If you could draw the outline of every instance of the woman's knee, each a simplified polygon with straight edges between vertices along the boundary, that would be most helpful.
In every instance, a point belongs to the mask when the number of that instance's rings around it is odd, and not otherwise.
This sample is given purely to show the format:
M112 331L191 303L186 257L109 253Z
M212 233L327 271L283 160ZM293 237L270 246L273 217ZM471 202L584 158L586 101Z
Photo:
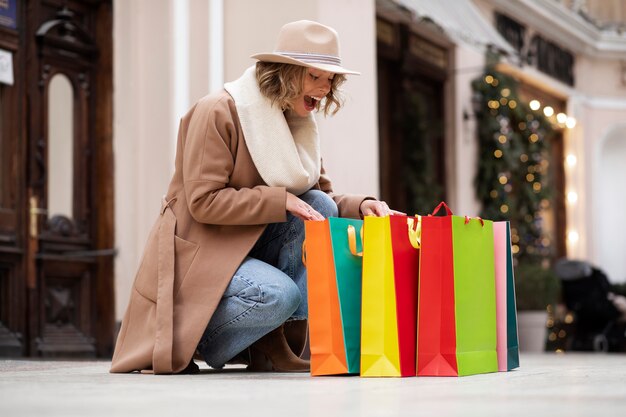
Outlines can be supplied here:
M283 278L271 284L264 284L260 285L260 290L262 294L262 301L265 307L268 324L272 323L278 326L288 319L297 309L301 302L302 296L295 282L285 275Z
M319 190L310 190L299 197L309 204L314 209L321 214L326 218L331 217L338 217L338 208L336 204L332 198L326 193Z

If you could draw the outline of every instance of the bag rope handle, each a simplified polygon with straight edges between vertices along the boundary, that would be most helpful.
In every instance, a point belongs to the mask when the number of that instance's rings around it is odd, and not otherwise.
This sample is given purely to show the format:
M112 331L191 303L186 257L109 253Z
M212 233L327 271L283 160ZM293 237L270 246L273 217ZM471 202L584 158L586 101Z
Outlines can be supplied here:
M363 255L363 251L357 252L356 235L356 231L354 226L350 225L348 225L347 229L349 248L352 255L362 257ZM363 242L363 227L361 227L360 232L361 242Z
M444 207L447 215L453 215L453 213L446 203L443 201L442 200L433 211L431 214L431 216L433 216L437 214L441 208L442 207Z
M484 227L484 220L479 216L474 217L466 216L465 215L465 220L464 224L466 225L469 224L471 219L473 218L478 220L479 221L480 221L482 227Z
M421 230L422 232L421 216L417 215L414 217L408 217L407 219L408 233L408 237L411 244L415 249L421 249Z

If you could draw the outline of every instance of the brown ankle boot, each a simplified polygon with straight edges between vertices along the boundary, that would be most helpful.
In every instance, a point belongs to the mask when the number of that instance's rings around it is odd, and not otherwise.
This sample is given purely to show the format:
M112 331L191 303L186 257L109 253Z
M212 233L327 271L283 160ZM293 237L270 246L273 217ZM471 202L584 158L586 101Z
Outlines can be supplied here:
M301 359L295 355L287 343L284 332L284 325L281 326L267 334L250 346L251 359L251 363L247 370L254 371L298 372L310 372L310 361Z
M247 348L226 362L227 365L250 365L251 361L250 356L250 350L251 349Z
M302 358L305 348L307 340L308 320L293 320L285 322L284 329L285 337L289 346L295 355Z

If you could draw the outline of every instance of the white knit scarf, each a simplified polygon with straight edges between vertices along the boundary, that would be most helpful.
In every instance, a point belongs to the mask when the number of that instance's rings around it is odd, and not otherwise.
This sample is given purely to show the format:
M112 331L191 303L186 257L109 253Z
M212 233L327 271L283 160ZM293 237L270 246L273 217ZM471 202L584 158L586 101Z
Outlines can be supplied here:
M255 76L255 67L253 66L246 70L240 78L224 85L225 90L233 97L239 117L247 147L258 172L267 185L286 187L287 191L299 195L311 189L319 180L321 165L320 148L316 123L312 113L303 118L296 115L285 116L281 109L261 93Z

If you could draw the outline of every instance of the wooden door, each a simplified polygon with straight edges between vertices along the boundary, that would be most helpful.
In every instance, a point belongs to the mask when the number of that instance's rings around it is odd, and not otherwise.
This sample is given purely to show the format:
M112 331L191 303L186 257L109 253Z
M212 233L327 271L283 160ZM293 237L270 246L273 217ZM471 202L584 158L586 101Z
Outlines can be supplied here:
M109 355L112 349L114 325L113 270L113 208L111 79L112 13L110 1L73 1L34 0L19 2L17 14L15 66L18 83L12 87L16 109L15 119L3 118L3 143L12 152L11 165L2 165L3 176L11 169L17 175L8 177L16 197L6 199L15 208L14 221L6 220L12 229L0 232L9 237L0 242L0 260L13 256L5 272L7 290L3 291L2 323L19 342L21 355L52 357L86 357ZM19 132L16 136L4 135L12 129Z
M0 25L0 49L12 57L12 68L7 69L13 73L14 80L12 85L0 83L0 356L22 356L26 351L25 345L26 339L26 294L24 272L25 243L24 239L25 219L23 193L26 189L25 172L25 143L26 120L24 116L25 102L24 68L25 62L25 51L21 46L15 9L0 10L6 22ZM4 66L9 64L5 59Z
M396 209L410 213L427 213L441 201L446 199L445 108L445 86L450 63L451 43L432 34L428 29L407 23L402 11L391 12L388 8L379 9L377 11L377 49L380 169L381 197Z

